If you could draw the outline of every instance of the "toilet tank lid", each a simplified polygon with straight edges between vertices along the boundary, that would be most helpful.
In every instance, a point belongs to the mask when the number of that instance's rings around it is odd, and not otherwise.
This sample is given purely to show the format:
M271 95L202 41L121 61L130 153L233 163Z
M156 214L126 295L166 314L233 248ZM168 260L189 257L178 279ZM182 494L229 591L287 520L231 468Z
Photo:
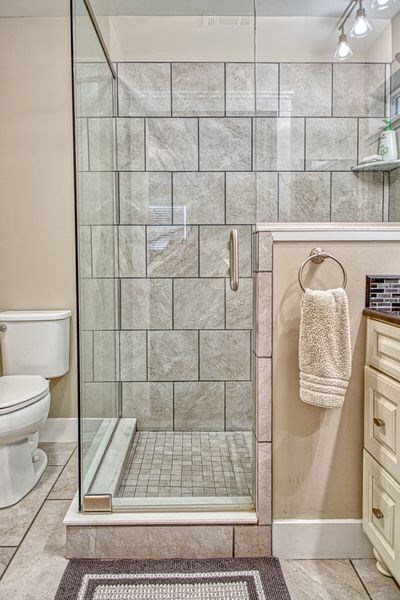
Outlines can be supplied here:
M59 320L66 319L71 317L71 310L40 310L28 311L20 310L18 311L6 311L0 312L0 321L4 322L19 321L40 321Z

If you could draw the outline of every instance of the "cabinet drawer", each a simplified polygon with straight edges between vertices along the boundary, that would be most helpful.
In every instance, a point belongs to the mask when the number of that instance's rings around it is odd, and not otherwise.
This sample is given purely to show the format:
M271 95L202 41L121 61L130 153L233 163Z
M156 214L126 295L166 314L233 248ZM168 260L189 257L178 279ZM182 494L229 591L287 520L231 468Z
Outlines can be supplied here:
M400 579L400 486L387 472L381 465L372 458L368 452L364 450L364 456L363 525L365 533L384 561L396 579Z
M400 418L399 414L400 408L400 383L366 366L365 371L365 384L364 388L365 408L364 431L364 445L370 453L396 480L400 481Z
M367 364L395 378L400 381L400 327L388 324L372 319L368 319L367 344Z

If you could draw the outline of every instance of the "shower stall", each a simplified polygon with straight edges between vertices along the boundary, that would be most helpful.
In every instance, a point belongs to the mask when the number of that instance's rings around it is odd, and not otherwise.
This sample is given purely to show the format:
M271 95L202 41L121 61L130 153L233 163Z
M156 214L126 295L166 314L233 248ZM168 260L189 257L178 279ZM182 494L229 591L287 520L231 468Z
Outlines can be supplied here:
M252 226L259 220L268 220L268 189L273 183L269 174L255 174L253 118L256 109L254 43L255 20L253 2L241 2L241 15L226 13L219 18L227 34L236 28L243 47L236 52L243 63L226 63L226 47L212 18L193 14L189 23L202 19L201 34L208 36L210 59L196 56L198 41L187 45L188 62L168 58L161 38L158 59L146 59L144 46L138 61L129 60L112 63L90 3L74 0L73 24L77 202L80 374L80 507L85 510L133 511L147 509L253 509L253 449L252 432L253 412L252 351L253 303ZM168 35L183 33L179 15L161 15L158 19L169 27ZM275 99L267 88L259 100L261 114L273 114ZM264 83L274 76L274 67L265 66L259 74ZM262 197L262 215L257 215L256 189ZM138 15L147 9L145 1L138 6Z
M398 221L398 172L351 171L365 155L375 154L383 117L398 109L399 83L397 64L384 54L383 37L391 19L375 10L373 35L353 42L355 54L350 62L334 62L332 56L337 40L337 21L343 2L311 3L240 0L232 2L167 2L152 1L116 2L107 13L101 0L72 0L73 53L80 370L80 469L79 508L84 512L231 511L252 513L260 525L271 524L271 400L264 386L271 374L271 315L257 309L258 294L271 294L271 257L263 256L266 267L259 266L257 223L286 222Z

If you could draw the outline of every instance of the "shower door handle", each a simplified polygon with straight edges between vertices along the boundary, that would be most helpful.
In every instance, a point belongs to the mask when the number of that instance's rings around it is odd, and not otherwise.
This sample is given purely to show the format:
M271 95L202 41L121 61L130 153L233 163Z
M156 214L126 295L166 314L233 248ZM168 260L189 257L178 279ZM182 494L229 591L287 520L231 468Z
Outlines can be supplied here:
M239 287L239 257L238 236L238 232L236 228L235 228L230 231L229 250L229 263L230 285L232 291L237 291Z

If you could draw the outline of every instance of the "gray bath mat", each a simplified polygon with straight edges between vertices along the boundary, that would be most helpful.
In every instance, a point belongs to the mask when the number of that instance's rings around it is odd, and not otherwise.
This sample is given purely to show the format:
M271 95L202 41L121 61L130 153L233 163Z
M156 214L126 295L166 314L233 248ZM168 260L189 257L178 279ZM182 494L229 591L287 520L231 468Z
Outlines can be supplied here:
M289 595L278 560L274 558L262 558L252 559L232 558L228 559L184 560L150 560L146 561L116 560L105 561L75 559L69 562L58 589L55 600L291 600Z

